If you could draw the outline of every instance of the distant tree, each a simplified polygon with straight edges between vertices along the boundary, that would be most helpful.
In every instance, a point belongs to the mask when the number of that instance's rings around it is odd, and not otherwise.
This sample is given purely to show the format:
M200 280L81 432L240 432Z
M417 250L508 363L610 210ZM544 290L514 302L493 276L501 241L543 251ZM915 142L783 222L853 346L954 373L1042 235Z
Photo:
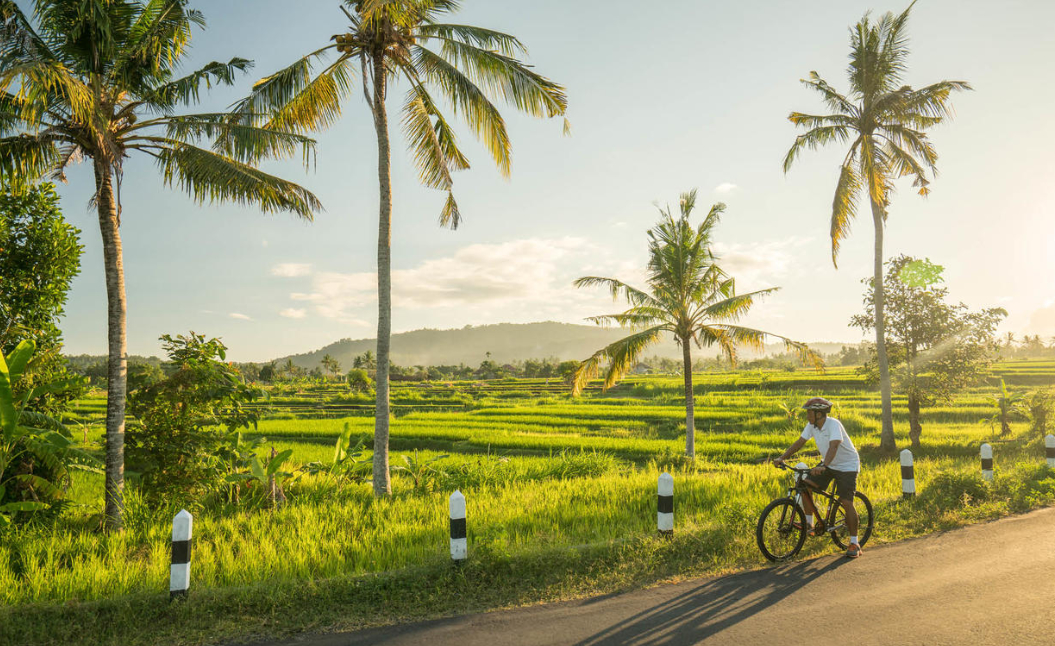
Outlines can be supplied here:
M161 368L153 364L145 363L130 363L127 378L128 389L130 392L135 391L141 388L153 385L164 379L165 375Z
M353 368L361 368L370 371L376 370L376 359L374 353L368 350L362 354L356 356L353 360Z
M182 65L194 28L206 24L201 12L187 8L187 0L84 0L36 0L31 21L12 0L0 0L0 176L4 183L30 184L46 177L64 179L68 167L82 160L91 160L95 191L90 201L96 208L101 234L108 307L108 360L106 433L105 522L108 529L122 528L126 389L126 302L120 222L123 216L120 189L127 159L144 154L157 164L165 183L185 190L196 202L231 201L256 204L266 211L290 211L308 219L321 207L316 198L300 186L267 174L254 167L263 158L302 153L309 164L314 141L283 128L261 127L257 118L235 121L225 114L177 114L181 107L200 102L202 88L233 84L238 74L252 66L247 59L235 58L226 63L212 62L184 76Z
M275 380L277 373L275 364L273 361L263 365L260 369L259 376L260 380L266 383L271 383Z
M0 190L0 354L10 353L24 340L32 341L35 348L34 369L22 377L25 390L32 391L36 385L67 380L74 376L60 352L63 340L57 322L63 316L69 288L74 277L79 274L82 248L78 239L80 231L65 221L59 208L59 199L50 183L34 187L13 188L9 184ZM67 402L82 392L77 387L37 397L29 406L35 410L54 415L65 409Z
M357 393L368 393L373 394L374 390L373 388L374 384L373 380L369 377L366 370L362 368L354 368L347 373L347 382L350 390Z
M889 351L890 366L895 386L907 396L912 447L920 447L921 408L939 401L950 401L955 391L979 381L987 372L997 348L995 328L1007 314L1002 308L993 308L971 313L964 304L952 305L946 302L948 290L939 286L943 267L902 254L886 263L885 288L888 319L885 331L885 341ZM866 279L865 313L852 318L851 324L864 330L874 329L875 315L872 279ZM877 360L873 346L869 346L874 353L863 369L878 381Z
M338 379L341 369L340 363L333 357L329 354L326 354L321 361L322 366L334 379Z
M926 133L927 129L951 117L950 94L971 88L966 82L944 80L918 89L902 84L908 53L906 26L912 6L897 16L888 12L876 23L866 14L851 31L851 51L848 72L850 91L848 96L839 93L814 71L803 83L820 94L831 114L817 115L791 112L789 121L808 130L797 138L785 157L783 165L786 174L803 149L815 149L831 143L851 145L842 163L833 201L830 232L834 265L842 241L849 233L862 191L868 196L874 228L874 309L877 358L882 407L881 451L895 451L888 352L885 343L885 301L883 274L883 237L894 180L910 175L921 196L929 194L927 170L936 173L937 154Z
M686 455L692 459L695 454L695 436L691 344L701 348L716 346L734 362L740 345L761 350L767 336L781 340L787 348L796 350L804 359L819 365L821 359L805 345L781 336L733 324L751 309L756 298L776 291L769 289L736 295L734 280L719 267L712 249L712 232L725 205L715 204L697 228L688 221L695 207L696 190L680 195L680 216L674 216L669 207L660 209L661 220L649 233L648 291L635 288L614 278L584 277L574 281L577 287L606 286L614 298L624 297L632 307L621 313L588 318L601 325L615 325L636 330L633 334L598 351L581 363L573 375L573 393L579 394L606 363L604 388L609 388L634 365L645 349L667 334L672 335L682 349L683 358L686 416Z

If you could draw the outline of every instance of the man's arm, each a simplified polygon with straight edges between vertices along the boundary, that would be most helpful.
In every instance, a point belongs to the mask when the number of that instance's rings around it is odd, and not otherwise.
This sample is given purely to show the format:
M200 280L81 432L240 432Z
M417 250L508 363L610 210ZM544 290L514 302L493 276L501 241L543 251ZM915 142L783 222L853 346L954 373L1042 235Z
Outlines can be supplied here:
M831 464L834 459L841 441L842 440L834 440L829 443L827 452L822 461L823 466L818 466L811 470L812 475L820 475L827 466Z
M782 463L801 449L807 441L806 439L799 437L781 456L774 460L775 465Z

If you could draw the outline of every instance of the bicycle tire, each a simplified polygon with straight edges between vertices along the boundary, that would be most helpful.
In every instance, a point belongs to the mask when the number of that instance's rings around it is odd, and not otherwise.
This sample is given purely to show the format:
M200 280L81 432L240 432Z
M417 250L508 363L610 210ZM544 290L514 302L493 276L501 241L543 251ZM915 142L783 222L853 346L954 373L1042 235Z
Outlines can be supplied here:
M801 549L805 541L807 533L804 512L791 499L783 498L772 501L762 512L756 525L756 538L759 549L768 560L775 562L784 561L794 557ZM794 527L797 520L798 528Z
M867 496L861 492L855 492L855 504L860 520L858 529L859 545L863 547L871 536L874 526L873 506ZM835 526L843 529L829 532L833 542L841 549L847 549L849 545L849 536L845 528L845 511L840 504L835 517Z

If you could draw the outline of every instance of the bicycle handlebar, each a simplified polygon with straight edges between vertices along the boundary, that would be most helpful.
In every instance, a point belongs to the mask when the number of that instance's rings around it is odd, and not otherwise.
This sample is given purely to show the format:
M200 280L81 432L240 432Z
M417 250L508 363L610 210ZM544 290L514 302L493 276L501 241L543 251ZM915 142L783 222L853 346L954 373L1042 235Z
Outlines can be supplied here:
M789 470L793 471L800 474L808 474L812 471L812 467L803 468L799 468L790 466L785 463L781 463L776 465L777 468Z

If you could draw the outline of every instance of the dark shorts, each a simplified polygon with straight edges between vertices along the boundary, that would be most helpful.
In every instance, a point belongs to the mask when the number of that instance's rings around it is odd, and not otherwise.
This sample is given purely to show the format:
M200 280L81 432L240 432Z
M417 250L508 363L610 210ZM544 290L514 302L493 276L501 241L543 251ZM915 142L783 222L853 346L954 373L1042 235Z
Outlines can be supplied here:
M841 500L853 500L856 489L856 484L858 472L837 471L832 469L827 469L820 475L810 475L807 480L816 486L817 489L825 490L833 479L836 483L837 498Z

